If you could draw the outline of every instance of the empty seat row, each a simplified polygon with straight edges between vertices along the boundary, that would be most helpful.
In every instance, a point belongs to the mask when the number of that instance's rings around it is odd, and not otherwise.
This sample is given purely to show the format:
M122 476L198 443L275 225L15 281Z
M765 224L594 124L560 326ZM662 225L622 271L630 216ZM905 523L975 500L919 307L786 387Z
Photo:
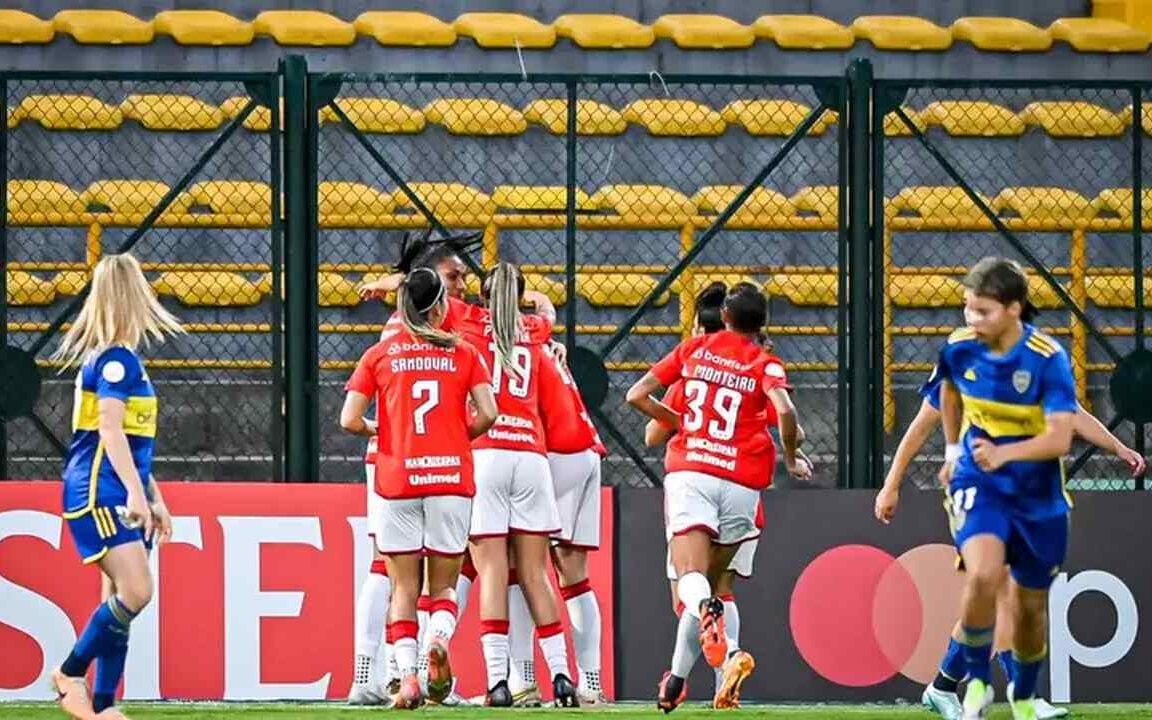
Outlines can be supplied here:
M285 46L349 46L361 37L372 37L385 46L447 47L466 36L482 48L552 48L561 37L584 49L639 49L651 47L657 39L667 39L686 49L726 50L748 48L758 40L772 42L784 49L841 50L852 47L857 40L869 41L878 49L910 51L944 51L956 41L968 42L983 51L1044 52L1056 41L1066 42L1077 50L1092 52L1145 52L1152 39L1142 30L1111 18L1060 18L1046 29L1012 17L967 17L945 28L918 16L861 16L848 26L817 15L763 15L749 26L723 16L708 14L666 14L649 26L617 14L565 14L548 25L523 14L496 12L467 12L449 23L426 13L403 11L368 11L349 22L330 14L313 10L275 10L260 12L251 22L214 10L172 10L160 12L150 22L117 10L61 10L50 21L13 9L0 13L0 42L15 44L49 43L60 33L84 44L148 44L159 34L183 45L234 46L251 44L256 37L268 37Z
M719 111L693 99L649 98L632 101L621 109L590 99L577 100L577 135L620 135L632 124L647 129L651 135L666 137L710 137L722 134L730 127L740 127L753 136L788 136L795 130L814 109L808 104L788 99L743 99L732 101ZM440 125L452 134L471 136L506 136L523 134L532 123L560 136L567 132L567 101L556 97L533 100L520 109L491 98L438 98L418 109L394 99L374 97L342 97L335 102L355 127L366 133L405 134L421 133L429 123ZM78 94L34 94L23 97L7 115L10 129L27 120L52 130L114 130L130 119L151 130L182 131L211 131L238 116L251 101L244 96L231 97L218 106L186 94L132 94L116 106L93 96ZM904 108L911 121L922 130L935 126L956 137L1015 137L1034 127L1060 138L1116 137L1125 134L1134 117L1131 107L1115 112L1103 105L1077 100L1032 101L1019 111L987 101L944 100L930 103L922 109ZM271 127L271 111L259 106L242 123L249 130L266 131ZM808 133L817 137L838 121L837 112L825 111ZM911 129L893 113L884 122L887 135L912 135ZM1143 131L1152 135L1152 103L1142 105ZM328 105L320 112L321 123L339 123L340 115Z

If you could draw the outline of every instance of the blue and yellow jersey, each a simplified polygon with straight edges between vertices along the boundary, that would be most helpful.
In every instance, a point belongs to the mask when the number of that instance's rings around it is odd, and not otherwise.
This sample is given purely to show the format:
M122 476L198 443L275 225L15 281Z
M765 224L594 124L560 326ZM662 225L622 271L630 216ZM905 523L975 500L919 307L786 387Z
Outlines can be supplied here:
M128 493L107 459L99 434L99 399L114 398L126 404L123 426L136 467L144 484L149 482L157 424L158 405L154 389L138 356L130 348L113 347L89 355L85 360L76 379L72 426L73 434L63 475L64 499L64 517L70 519L84 515L97 506L113 508L126 502Z
M939 411L941 407L941 379L938 366L933 368L932 372L927 381L920 387L918 391L923 400L926 400L932 408Z
M1026 324L1022 337L1012 349L1003 355L992 355L971 329L961 329L952 333L940 352L936 374L939 380L948 380L958 389L963 401L963 443L965 452L957 464L953 482L959 485L991 486L1016 506L1022 516L1039 519L1066 513L1070 505L1063 487L1063 467L1060 459L1037 462L1013 462L993 472L982 471L971 457L972 443L976 438L988 438L998 444L1023 440L1042 434L1046 428L1046 415L1061 412L1075 413L1078 408L1070 362L1064 349L1054 340Z

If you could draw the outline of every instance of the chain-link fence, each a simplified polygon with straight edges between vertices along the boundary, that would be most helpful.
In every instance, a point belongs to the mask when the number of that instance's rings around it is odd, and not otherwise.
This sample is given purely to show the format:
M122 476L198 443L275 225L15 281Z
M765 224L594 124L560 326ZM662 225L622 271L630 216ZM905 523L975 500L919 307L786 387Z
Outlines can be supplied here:
M873 129L881 184L873 190L883 201L882 263L885 273L881 323L885 452L890 453L921 402L915 388L929 375L939 346L950 331L963 324L961 277L983 255L1017 258L1030 273L1031 299L1041 312L1036 324L1065 347L1072 361L1079 398L1086 408L1111 425L1124 443L1143 449L1134 434L1146 431L1116 418L1107 387L1115 364L1134 350L1152 285L1148 271L1152 248L1142 249L1139 227L1133 233L1133 217L1148 221L1148 203L1138 212L1134 188L1143 186L1142 168L1149 154L1141 135L1152 127L1147 116L1134 128L1133 116L1142 88L1120 84L1086 87L1046 84L928 82L911 86L879 82ZM1075 462L1069 484L1072 489L1119 489L1135 487L1124 464L1105 452ZM919 486L933 486L942 450L936 433L910 474ZM1144 298L1137 297L1136 275L1144 273ZM1077 453L1086 446L1078 439Z
M5 424L5 478L58 478L64 445L69 441L74 369L59 375L50 357L85 295L93 267L103 255L130 250L139 259L162 302L184 322L189 334L144 351L145 363L162 403L155 472L158 479L261 480L279 478L281 410L278 289L280 195L278 78L275 74L167 79L156 75L61 76L8 74L0 77L8 120L4 133L3 171L7 189L7 212L2 241L6 248L6 301L0 316L8 344L32 353L44 372L43 389L34 414Z

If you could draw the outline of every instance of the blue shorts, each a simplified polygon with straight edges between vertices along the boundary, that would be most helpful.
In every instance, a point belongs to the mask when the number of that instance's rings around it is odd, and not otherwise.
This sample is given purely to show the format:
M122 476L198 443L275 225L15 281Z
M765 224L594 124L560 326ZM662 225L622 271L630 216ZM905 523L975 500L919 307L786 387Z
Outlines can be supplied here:
M124 525L115 508L98 505L83 515L67 520L76 548L85 564L95 563L104 557L111 548L128 543L137 541L145 543L146 548L150 549L150 543L145 540L143 528L129 528Z
M1066 556L1069 533L1069 515L1064 514L1042 519L1027 519L1007 500L993 489L971 487L951 489L949 508L952 532L957 549L961 551L968 539L980 535L994 535L1005 544L1006 560L1013 577L1020 586L1031 589L1048 589L1060 570Z

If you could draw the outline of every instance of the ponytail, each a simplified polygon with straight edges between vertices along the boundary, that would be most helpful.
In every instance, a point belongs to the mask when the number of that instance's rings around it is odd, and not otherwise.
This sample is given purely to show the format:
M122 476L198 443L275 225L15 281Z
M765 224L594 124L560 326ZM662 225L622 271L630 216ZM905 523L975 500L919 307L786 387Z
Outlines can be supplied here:
M521 323L519 305L523 292L523 279L516 267L508 262L500 262L490 276L488 300L493 336L496 347L496 361L507 371L519 379L519 372L514 365L512 356L517 341L521 333Z
M402 323L409 334L414 338L439 347L455 347L457 340L457 336L438 327L433 327L429 322L429 315L433 309L442 305L445 297L445 288L437 273L425 268L418 268L407 275L398 290L397 302Z

